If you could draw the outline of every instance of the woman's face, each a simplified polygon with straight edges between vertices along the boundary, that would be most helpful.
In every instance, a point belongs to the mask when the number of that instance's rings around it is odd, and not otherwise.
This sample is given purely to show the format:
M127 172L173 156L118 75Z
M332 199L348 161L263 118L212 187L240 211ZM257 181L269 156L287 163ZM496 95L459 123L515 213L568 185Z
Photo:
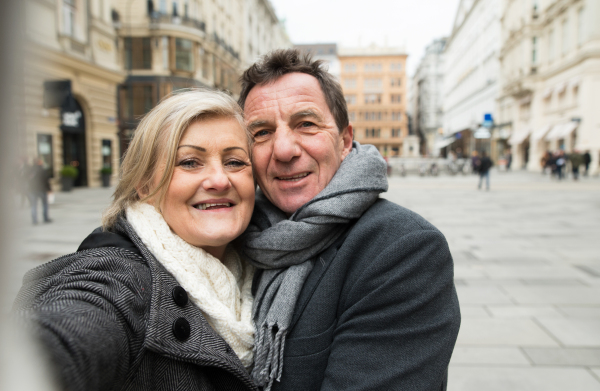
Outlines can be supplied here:
M164 219L173 231L189 244L202 248L218 258L222 257L226 245L241 234L248 225L253 211L255 190L247 138L245 132L235 119L223 118L217 118L193 122L184 133L178 148L173 175L161 208Z

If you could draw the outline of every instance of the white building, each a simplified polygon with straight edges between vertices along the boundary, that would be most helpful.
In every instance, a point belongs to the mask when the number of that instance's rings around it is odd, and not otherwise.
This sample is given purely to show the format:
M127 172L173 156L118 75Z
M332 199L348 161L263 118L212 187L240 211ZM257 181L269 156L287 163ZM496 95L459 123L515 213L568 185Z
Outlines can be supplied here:
M420 63L412 79L410 103L409 103L412 119L412 125L416 134L420 134L425 140L424 150L427 155L436 155L440 151L434 147L436 138L443 136L439 132L443 125L443 81L444 71L443 64L444 58L443 54L446 43L446 38L435 39L426 49L425 54Z
M597 173L600 149L600 113L596 105L600 97L600 4L599 0L540 0L530 4L514 0L504 0L502 31L502 92L498 102L500 114L504 120L511 123L512 135L510 139L515 165L537 171L541 169L540 160L545 151L563 149L568 153L573 150L590 151L592 158L592 170Z
M499 83L500 20L501 0L461 0L456 16L452 32L446 44L444 64L444 96L443 100L444 120L444 136L457 138L450 148L455 150L461 149L461 153L468 153L474 149L490 149L490 140L477 141L473 138L473 134L481 125L486 114L494 116ZM492 157L497 152L492 146Z
M245 44L242 53L243 63L246 68L256 61L258 57L275 49L282 48L288 48L292 46L284 26L279 20L272 5L269 0L247 0L243 2L244 17Z

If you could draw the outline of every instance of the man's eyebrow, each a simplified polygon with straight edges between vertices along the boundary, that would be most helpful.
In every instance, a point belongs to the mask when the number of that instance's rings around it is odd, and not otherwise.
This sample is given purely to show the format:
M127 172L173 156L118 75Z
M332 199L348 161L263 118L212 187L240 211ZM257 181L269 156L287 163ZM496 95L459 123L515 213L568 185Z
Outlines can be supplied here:
M322 116L317 112L311 109L306 109L308 110L303 110L299 112L292 114L290 118L291 121L295 121L304 118L313 118L321 123L323 120Z
M196 149L202 152L206 152L206 150L205 148L193 145L179 145L177 149L185 147L187 147L191 148Z
M248 125L248 127L249 131L253 131L257 128L261 127L269 123L265 120L257 120L252 122Z

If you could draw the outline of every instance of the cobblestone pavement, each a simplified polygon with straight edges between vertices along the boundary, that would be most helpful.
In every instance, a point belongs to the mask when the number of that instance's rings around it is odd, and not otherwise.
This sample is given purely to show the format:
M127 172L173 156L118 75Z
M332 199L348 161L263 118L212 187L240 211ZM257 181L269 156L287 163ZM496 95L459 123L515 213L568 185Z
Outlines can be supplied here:
M390 191L383 196L417 212L437 226L446 236L454 258L456 284L462 311L461 330L451 363L449 391L550 391L557 390L600 391L600 178L585 178L577 183L570 180L558 183L538 174L518 172L506 173L492 172L491 191L477 191L477 176L390 177ZM34 226L25 224L18 231L20 250L19 260L14 267L14 293L18 289L22 275L26 270L58 256L75 251L80 243L100 222L100 213L109 202L112 189L77 189L70 193L58 193L50 211L53 223ZM18 210L21 221L29 222L28 210Z
M455 280L461 306L462 322L457 344L451 361L448 391L537 391L570 390L585 391L600 390L600 179L588 177L577 183L570 181L557 182L538 174L514 172L510 173L491 173L491 192L477 190L477 176L428 178L412 177L390 179L390 191L385 197L420 214L439 228L447 238L455 263Z

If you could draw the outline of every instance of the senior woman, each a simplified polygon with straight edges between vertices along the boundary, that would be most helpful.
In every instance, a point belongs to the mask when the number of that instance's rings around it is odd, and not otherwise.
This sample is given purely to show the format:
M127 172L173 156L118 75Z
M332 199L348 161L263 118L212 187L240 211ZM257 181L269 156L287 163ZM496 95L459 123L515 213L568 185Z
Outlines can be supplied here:
M256 390L247 370L253 362L254 331L251 320L253 267L241 261L229 243L243 232L249 223L254 205L255 186L252 174L250 142L239 107L231 97L221 92L194 90L172 95L148 113L139 124L122 164L122 178L115 191L114 200L103 216L103 226L86 238L76 253L64 256L28 272L16 303L17 311L40 339L55 367L61 385L68 390Z

